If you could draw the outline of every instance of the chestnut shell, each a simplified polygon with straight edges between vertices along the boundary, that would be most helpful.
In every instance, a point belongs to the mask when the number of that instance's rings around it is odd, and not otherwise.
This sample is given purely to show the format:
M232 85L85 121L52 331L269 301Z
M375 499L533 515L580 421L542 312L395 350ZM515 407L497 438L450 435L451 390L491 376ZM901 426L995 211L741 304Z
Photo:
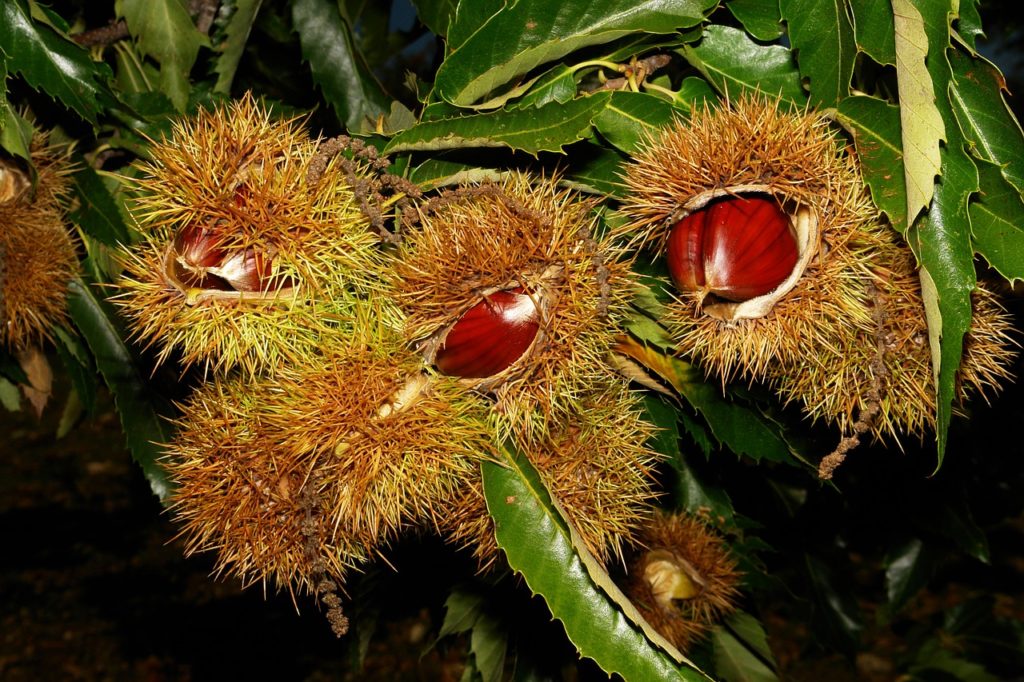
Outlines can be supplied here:
M708 293L729 301L742 302L769 293L789 277L799 259L799 249L790 219L772 199L760 196L739 196L717 200L687 215L670 230L667 247L667 258L670 277L680 290Z

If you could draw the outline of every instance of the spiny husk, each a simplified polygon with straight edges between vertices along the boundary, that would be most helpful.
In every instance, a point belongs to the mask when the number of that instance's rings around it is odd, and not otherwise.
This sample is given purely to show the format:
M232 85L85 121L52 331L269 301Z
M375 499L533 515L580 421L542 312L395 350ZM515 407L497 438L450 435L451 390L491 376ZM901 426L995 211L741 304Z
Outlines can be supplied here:
M142 166L143 178L133 181L137 196L133 210L143 236L142 244L125 250L125 276L118 282L123 291L116 299L140 340L161 345L160 361L177 349L185 366L198 363L221 372L239 364L251 374L314 356L319 346L343 344L352 322L353 307L383 286L378 240L360 209L339 156L333 156L318 179L312 181L307 173L318 152L318 142L309 140L303 127L295 120L277 121L248 95L242 99L177 123L168 139L152 144L152 161ZM267 293L219 291L192 287L174 275L174 236L186 227L200 227L216 236L218 245L228 254L254 249L256 253L273 255L273 276L291 286ZM382 305L380 312L395 322L398 310Z
M836 423L849 434L861 413L868 408L869 394L881 382L879 412L869 427L873 435L921 434L935 423L935 403L923 303L913 255L873 206L855 163L822 115L781 111L774 101L746 97L719 110L698 112L690 121L670 127L643 149L625 177L633 196L627 209L635 218L629 228L638 242L662 246L680 206L701 193L740 186L761 185L783 204L810 207L817 217L820 242L817 254L793 289L780 298L763 318L726 321L705 314L698 296L684 294L668 306L665 320L682 353L697 357L707 372L725 381L740 377L772 384L784 399L799 401L810 416ZM962 369L963 385L982 389L1004 378L1012 358L1009 321L982 288L974 298L981 303L975 316L976 336L985 339L986 357L967 348Z
M608 374L603 360L632 292L626 252L607 238L595 236L596 219L593 203L582 200L576 193L558 188L557 178L538 178L515 172L499 183L464 189L436 200L424 211L421 228L407 233L394 268L394 286L398 301L407 314L407 336L428 348L466 311L492 292L521 286L538 301L541 328L532 347L501 375L483 380L465 380L468 385L497 396L503 436L513 430L532 437L536 421L531 417L538 408L541 414L572 414L587 388Z
M813 360L791 364L769 375L783 399L801 401L808 416L836 423L844 433L851 433L859 416L869 409L869 397L876 382L880 387L879 410L872 426L872 433L897 437L902 433L920 435L935 427L936 403L929 342L920 282L913 253L890 232L879 233L886 238L869 251L870 274L861 280L870 286L863 294L863 313L872 316L872 322L860 327L832 325L830 341L836 348L830 352L819 352ZM1010 369L1016 351L1012 318L1000 305L995 295L980 283L972 296L973 320L964 341L964 352L958 376L956 400L962 404L973 392L987 397L1011 378ZM841 264L851 255L839 253L834 260ZM865 263L864 257L855 258L856 266Z
M796 361L808 352L808 339L820 336L821 320L831 319L856 327L870 327L872 318L863 305L867 265L858 265L859 255L871 250L884 236L878 213L867 196L853 160L845 153L826 119L816 114L782 112L772 100L745 98L717 110L706 109L685 123L679 122L648 143L631 164L625 179L631 198L624 210L634 219L627 229L642 243L662 247L680 207L697 194L738 186L761 185L782 204L809 207L817 216L822 252L793 290L776 303L768 315L758 319L727 322L702 314L699 297L684 295L671 307L669 323L683 353L700 352L705 368L726 380L741 372L761 379L779 362ZM837 250L851 257L833 257Z
M741 575L725 541L701 520L683 513L674 514L658 513L641 535L639 553L629 564L629 575L625 591L646 620L657 630L681 650L685 651L702 638L712 626L734 610L740 596L739 587ZM695 593L684 599L667 599L652 582L653 562L666 562L682 570Z
M63 205L68 191L69 164L66 151L48 146L45 136L38 135L33 141L31 150L32 162L37 172L37 183L33 190L27 175L13 162L1 162L0 172L4 193L0 205L0 344L14 351L37 345L51 336L51 329L67 320L66 299L68 284L78 271L78 262L73 241L65 225Z
M309 452L323 453L332 460L331 512L336 524L370 543L391 539L405 526L441 523L437 515L477 473L480 460L493 457L493 442L487 419L488 406L482 398L468 393L451 378L431 376L421 373L419 359L398 349L390 351L360 349L327 358L316 368L298 368L281 373L278 381L264 393L260 421L276 435L276 447L294 457Z
M547 434L521 441L519 447L538 471L553 498L559 502L590 552L605 564L613 558L621 559L624 546L634 540L638 532L650 520L650 511L657 495L653 488L653 468L660 456L645 445L655 428L642 419L638 406L638 399L623 386L605 380L592 394L581 397L579 414L549 425ZM477 476L470 486L464 488L450 510L440 515L439 531L454 542L472 549L482 571L490 567L499 555L491 519L486 508L480 481Z
M175 484L171 508L182 527L181 535L186 538L186 552L216 551L216 572L238 576L246 585L257 582L283 589L315 593L317 585L325 576L342 582L347 572L366 559L368 549L335 523L332 489L339 465L328 451L311 451L298 456L276 449L260 418L263 395L244 381L215 379L195 393L183 408L175 439L167 449L166 466Z

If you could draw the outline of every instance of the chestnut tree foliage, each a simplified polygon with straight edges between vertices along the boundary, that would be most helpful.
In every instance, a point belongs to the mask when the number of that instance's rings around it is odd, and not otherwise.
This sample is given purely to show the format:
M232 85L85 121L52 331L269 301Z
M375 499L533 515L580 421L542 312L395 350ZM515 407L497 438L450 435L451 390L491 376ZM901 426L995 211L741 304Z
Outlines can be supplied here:
M902 621L908 644L891 665L910 679L990 680L1024 666L1022 622L992 614L992 598L980 591L945 610L911 619L904 608L935 587L939 568L990 565L989 532L1022 510L1006 487L1022 481L995 442L981 448L977 436L1004 413L983 410L972 423L953 415L956 378L979 271L1005 285L1024 277L1024 135L1008 104L1005 77L982 53L986 7L975 0L460 0L377 3L319 0L118 0L114 2L4 0L0 5L0 146L6 155L28 160L33 128L50 130L50 142L74 142L74 192L68 210L80 243L82 276L69 284L70 326L54 329L51 359L69 378L62 429L94 410L98 390L112 393L131 453L161 499L170 485L157 459L171 434L172 401L184 398L172 368L151 372L152 357L129 340L107 298L117 268L108 251L134 239L121 178L178 116L251 91L282 114L305 114L313 131L357 136L390 158L390 172L429 190L496 178L509 168L537 168L598 199L606 224L621 223L622 169L649 134L707 104L757 91L791 107L827 111L856 152L873 201L919 258L938 401L937 429L930 440L862 448L834 486L818 482L815 465L839 437L774 400L769 391L740 382L724 385L673 353L658 316L666 294L656 284L638 298L628 331L631 355L662 388L646 396L649 417L661 427L654 445L665 457L665 507L711 513L745 570L743 610L715 628L708 640L683 658L645 624L603 567L583 547L527 461L510 455L505 465L484 463L484 488L509 565L544 600L578 654L629 680L680 679L773 680L781 663L765 624L810 623L816 648L850 656L869 649L878 628ZM452 587L440 636L465 635L468 679L497 680L513 668L518 679L554 679L520 642L528 620L488 608L489 583ZM9 409L19 408L18 385L33 383L32 368L0 354L0 395ZM664 264L645 253L636 266L651 283L665 275ZM513 496L531 503L513 507L496 503Z

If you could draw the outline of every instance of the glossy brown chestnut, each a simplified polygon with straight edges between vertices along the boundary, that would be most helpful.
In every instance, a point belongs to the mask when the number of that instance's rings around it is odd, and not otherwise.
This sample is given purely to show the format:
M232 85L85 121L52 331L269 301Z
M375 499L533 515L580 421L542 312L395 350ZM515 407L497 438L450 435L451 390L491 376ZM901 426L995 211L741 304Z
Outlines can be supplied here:
M220 247L212 231L193 224L181 229L175 237L174 244L175 252L180 263L190 269L201 270L219 264L224 256L224 251Z
M707 293L731 301L743 301L766 294L781 284L792 272L799 258L798 247L790 219L772 199L758 196L732 197L716 201L687 215L672 228L668 238L667 257L670 276L679 289Z
M520 287L512 290L494 292L465 312L448 332L435 356L436 366L442 373L463 378L486 378L504 371L520 358L531 346L539 328L539 317L535 303Z
M230 291L253 292L285 288L287 283L272 281L272 258L252 248L230 251L221 247L213 231L194 225L188 225L175 236L174 250L179 268L179 278L189 286Z

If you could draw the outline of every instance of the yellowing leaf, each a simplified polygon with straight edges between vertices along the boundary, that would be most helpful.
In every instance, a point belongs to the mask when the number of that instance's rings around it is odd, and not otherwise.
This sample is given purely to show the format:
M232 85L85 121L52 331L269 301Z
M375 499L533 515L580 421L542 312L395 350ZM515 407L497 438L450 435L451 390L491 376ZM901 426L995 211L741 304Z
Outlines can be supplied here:
M53 372L45 355L39 348L33 347L17 353L18 362L28 379L28 383L21 386L22 391L34 410L37 416L41 416L43 410L52 392Z
M904 170L907 192L907 225L911 225L919 212L929 206L934 192L935 178L940 172L940 141L945 140L945 130L941 114L936 104L936 97L931 77L926 67L929 46L923 18L911 0L892 0L894 14L896 59L904 160ZM932 59L940 58L945 46L937 46Z

